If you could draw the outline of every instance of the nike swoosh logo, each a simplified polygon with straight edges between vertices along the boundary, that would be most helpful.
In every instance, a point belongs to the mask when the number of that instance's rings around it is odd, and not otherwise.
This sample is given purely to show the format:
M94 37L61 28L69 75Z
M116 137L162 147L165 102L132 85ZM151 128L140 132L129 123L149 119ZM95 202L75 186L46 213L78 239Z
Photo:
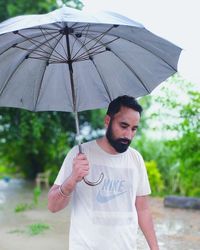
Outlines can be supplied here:
M109 195L102 195L100 191L99 191L97 195L97 201L101 203L105 203L116 198L116 197L120 196L125 193L128 191L125 191L120 193Z

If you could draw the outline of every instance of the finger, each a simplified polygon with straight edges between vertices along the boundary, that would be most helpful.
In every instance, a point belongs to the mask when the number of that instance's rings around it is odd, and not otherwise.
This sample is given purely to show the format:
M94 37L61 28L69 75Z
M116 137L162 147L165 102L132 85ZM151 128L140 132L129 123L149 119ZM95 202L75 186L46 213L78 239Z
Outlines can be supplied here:
M74 164L81 165L89 165L89 163L87 159L75 159L74 162Z
M82 153L80 153L77 155L77 159L87 159L86 155Z

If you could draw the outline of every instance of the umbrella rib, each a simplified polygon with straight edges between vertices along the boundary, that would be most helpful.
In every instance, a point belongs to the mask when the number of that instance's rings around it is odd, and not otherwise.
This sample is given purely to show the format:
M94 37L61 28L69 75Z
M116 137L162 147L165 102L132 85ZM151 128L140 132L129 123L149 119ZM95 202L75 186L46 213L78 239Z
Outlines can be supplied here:
M99 41L100 42L105 35L112 29L116 26L112 25L109 29L104 32L99 34L98 36L93 38L83 45L85 46L92 42L93 41L95 41L94 45L87 51L91 50L89 51L93 50L94 47L95 49L96 43L97 45ZM73 57L74 59L76 56L82 48L81 46L80 48ZM86 38L88 35L89 31L87 30L86 34L84 34ZM85 53L80 54L82 55L78 55L81 56Z
M87 60L88 58L88 56L90 56L98 54L105 52L105 50L101 51L98 50L102 49L102 47L98 47L100 46L92 48L91 48L87 50L88 54L85 53L87 52L83 52L82 54L75 58L73 56L73 61L78 61Z
M172 69L176 72L177 72L177 69L176 69L165 60L165 59L153 52L149 49L145 48L145 47L140 45L140 44L135 41L132 41L123 37L118 36L118 38L129 42L132 43L133 43L139 47L140 47L145 50L147 51L158 58L159 58L163 61ZM99 33L101 34L102 33L98 31L94 31L90 30L92 31L90 32ZM110 34L108 35L112 36L117 37L114 35Z
M17 45L24 42L27 40L24 40L21 42L13 45L9 47L5 50L0 53L0 55L3 55L5 52L14 47L22 50L30 52L29 53L29 54L33 52L34 53L39 56L43 56L42 52L43 53L48 54L44 49L43 51L40 47L40 50L34 50L36 49L43 45L48 46L44 44L46 43L44 42L45 43L36 42L40 44L38 44L34 43L31 39L33 38L29 38L24 36L19 35L23 38L25 38L29 40L32 44L36 46L36 48L32 49L27 49L23 47ZM62 58L62 59L66 59L61 55L59 54ZM60 58L55 56L58 60L58 62ZM51 40L55 38L55 37L50 38L52 39L48 39ZM39 59L37 56L35 59ZM48 48L52 49L52 47L50 47ZM58 53L57 50L56 53ZM30 57L33 58L35 57ZM35 52L37 51L37 53ZM58 42L59 44L59 41Z
M38 102L41 89L42 83L45 73L46 69L48 65L46 63L45 68L43 72L43 74L41 80L39 84L39 87L37 95L36 101L34 105L34 107L35 111L38 103ZM62 35L60 39L57 39L57 43L56 43L54 48L52 48L52 52L50 53L52 54L55 48L58 44L62 37ZM50 56L49 58L51 58L51 54Z
M145 47L140 45L140 44L135 41L132 41L123 37L119 37L119 36L117 37L123 40L127 41L131 43L133 43L140 47L149 52L153 55L159 58L163 61L172 69L176 72L178 70L176 69L165 60L165 59L153 52L149 49L145 48ZM100 33L100 35L103 33L95 30L90 30L90 32L96 33ZM110 34L111 35L115 37L117 36ZM114 26L115 25L111 26L114 27ZM75 27L78 28L80 27ZM145 29L144 27L143 29Z
M10 49L13 48L13 45L9 47L5 50L0 53L0 57L2 55Z
M114 52L114 51L110 49L110 53L111 51L120 61L124 63L129 70L133 73L142 85L147 92L150 93L151 92L145 84L140 77L130 66L130 65L127 64L120 56L115 53L117 52Z
M143 82L139 76L129 65L112 50L109 48L109 51L113 53L119 60L123 62L136 77L141 83L147 92L150 93L150 91ZM101 41L98 42L102 43L102 46L106 45L111 43L116 40L120 38L118 37L113 40L114 41L107 42L107 44L105 42L105 44Z
M94 57L92 56L98 55L104 53L105 53L105 51L101 51L99 52L95 52L91 54L93 55L87 54L89 55L85 54L84 56L80 57L77 58L73 60L75 62L86 61L91 58L88 57Z
M0 97L2 95L7 85L12 77L20 66L24 61L25 59L26 61L26 57L24 57L21 61L12 72L11 74L6 81L4 85L0 90Z
M101 42L101 44L87 50L87 51L91 51L90 50L92 51L88 53L93 56L96 55L106 52L106 48L107 48L106 46L119 39L120 38L116 38L112 40L105 43L99 41L100 44ZM80 56L75 59L75 61L87 60L88 58L86 53L82 53ZM103 51L99 51L100 49L104 49Z
M36 100L34 104L34 111L36 111L36 109L38 102L41 89L42 84L44 77L47 66L47 65L46 63L45 68L42 75L39 85L39 88L36 96Z
M17 46L15 47L28 52L30 53L26 55L27 58L26 59L30 58L33 59L46 61L49 60L49 57L44 55L41 53L39 52L41 51L34 51L33 55L34 54L39 56L38 57L30 56L30 55L33 51L34 50L29 50L22 47ZM57 62L61 61L59 60L61 59L57 57ZM48 53L45 54L50 55L52 54L50 53L46 54ZM53 59L56 60L56 57Z
M80 47L73 57L72 59L74 59L76 57L83 47L83 46L87 47L85 46L87 45L93 41L94 39L93 40L89 40L89 41L85 43L88 32L88 30L85 36L84 42L81 42L82 46L82 47ZM78 39L79 38L75 38L77 42ZM90 50L93 48L91 47L89 50ZM99 38L101 35L100 33ZM80 57L82 55L81 53ZM74 38L74 35L73 36Z
M5 50L0 53L0 55L1 55L10 49L13 48L13 44ZM23 40L23 41L17 43L17 45L26 41L27 40ZM37 36L39 35L36 36L32 38L36 38L41 36L42 35ZM20 35L22 38L26 38L26 39L28 38ZM1 34L0 36L3 36L5 34ZM20 34L18 32L15 34ZM38 28L37 29L38 31ZM16 48L16 45L15 46Z
M52 47L47 45L46 42L47 42L54 39L55 37L55 40L57 36L53 36L48 40L43 42L39 42L39 41L32 39L36 37L31 38L25 36L19 33L16 34L20 35L23 38L27 39L31 43L36 46L36 49L39 49L34 51L33 50L29 53L35 53L36 55L36 51L40 53L43 53L48 55L49 53L40 47L43 45L52 50ZM15 47L20 48L18 49L23 49L28 51L27 49L16 45ZM57 53L62 59L66 59L64 57L57 52ZM55 55L53 56L59 60L60 58L55 56ZM38 54L38 56L44 55L42 54ZM40 36L42 35L38 36L37 37L42 37Z
M97 67L92 58L93 57L90 57L89 53L88 56L91 60L97 71L102 81L104 87L108 96L110 101L112 100L109 90L109 89L106 83L100 73ZM87 54L87 49L84 44L81 44L83 43L79 40L76 40L83 46L81 47L85 48Z
M41 33L34 36L30 37L27 36L22 34L23 33L19 33L18 31L14 34L16 34L25 39L26 40L24 40L16 44L19 44L25 42L28 40L30 41L34 41L38 43L41 43L36 40L33 40L36 38L43 37L43 33L41 36ZM58 32L57 30L56 32L52 32L51 36L53 34L57 34ZM37 30L38 32L38 27Z
M57 42L55 46L54 45L54 49L50 44L48 45L50 46L52 50L54 50L54 52L56 52L58 56L58 60L59 59L59 55L62 59L66 59L61 55L63 54L61 54L56 50L55 49L56 47L59 43L63 36L61 34L60 39L56 39L57 38L52 36L52 39L54 39L54 37L57 41ZM64 47L63 44L60 43L60 45L61 45L66 56L67 59L67 55ZM49 36L50 34L50 36L53 35L47 32ZM44 32L41 30L41 31L44 35L45 36ZM55 57L56 59L56 56Z
M150 93L150 91L147 87L143 82L136 72L122 59L117 55L114 51L110 50L119 60L123 62L136 77L141 83L145 90L149 93ZM118 37L113 40L114 41L106 42L109 44L118 39L120 38ZM104 46L106 45L101 41L98 42L103 44L101 45ZM84 47L84 44L82 44L82 47ZM105 86L104 84L105 89L107 89ZM98 52L95 54L99 54ZM79 42L81 42L80 40Z
M60 40L58 38L58 41L56 37L57 36L53 37L50 33L47 32L47 35L50 35L51 39L48 40L45 33L44 32L40 27L40 30L44 38L45 38L49 48L53 50L54 50L55 47L53 48L49 41L50 41L55 38L56 41L57 40L57 42L56 44L58 44ZM61 37L62 39L62 36ZM46 43L45 44L46 46ZM56 52L57 54L57 51Z
M97 72L103 84L104 88L105 89L107 94L109 98L109 101L112 101L111 95L107 84L106 85L106 81L104 80L102 75L101 75L99 70L98 69L98 68L93 59L91 60L93 64L96 69Z
M74 35L73 34L74 39L75 38L73 45L71 47L71 55L72 55L74 47L75 44L78 38L76 35L76 39ZM90 25L88 24L84 26L83 25L83 30L80 32L83 32L87 27L87 31L89 29ZM76 53L74 57L77 55L81 48L80 48L77 53ZM85 44L86 36L85 38L84 42ZM73 25L72 26L73 28Z

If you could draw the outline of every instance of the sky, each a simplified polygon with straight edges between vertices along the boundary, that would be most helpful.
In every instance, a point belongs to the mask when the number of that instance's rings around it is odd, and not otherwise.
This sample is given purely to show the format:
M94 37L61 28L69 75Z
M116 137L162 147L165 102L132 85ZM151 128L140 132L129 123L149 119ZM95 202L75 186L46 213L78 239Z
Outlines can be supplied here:
M108 10L120 13L144 25L147 29L177 45L183 49L178 66L178 71L183 78L195 84L198 90L200 90L200 67L199 63L200 57L200 30L199 26L200 22L199 7L199 0L192 0L188 1L178 0L123 0L81 0L84 4L84 10L91 12L102 10Z

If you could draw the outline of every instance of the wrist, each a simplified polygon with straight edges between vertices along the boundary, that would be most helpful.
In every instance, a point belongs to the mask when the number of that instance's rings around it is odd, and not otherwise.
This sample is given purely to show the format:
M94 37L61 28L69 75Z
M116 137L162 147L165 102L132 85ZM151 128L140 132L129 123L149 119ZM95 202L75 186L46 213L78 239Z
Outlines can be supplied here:
M159 246L158 245L154 247L149 248L152 250L159 250Z
M65 198L67 198L71 197L71 194L73 193L65 193L63 190L63 189L61 184L58 189L61 196Z
M63 182L63 183L60 187L62 192L63 192L64 195L69 196L71 195L76 185L76 181L70 176L67 180Z

